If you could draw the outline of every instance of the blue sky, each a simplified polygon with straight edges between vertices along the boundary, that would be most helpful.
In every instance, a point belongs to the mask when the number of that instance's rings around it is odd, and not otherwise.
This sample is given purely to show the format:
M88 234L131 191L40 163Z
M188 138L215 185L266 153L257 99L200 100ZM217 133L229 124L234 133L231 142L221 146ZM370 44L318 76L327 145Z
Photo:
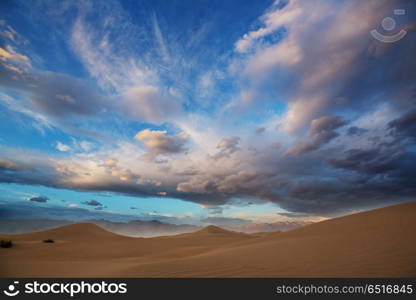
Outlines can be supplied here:
M108 219L153 218L176 223L202 223L210 216L241 224L306 219L315 220L414 199L416 191L412 180L415 170L415 64L412 58L415 48L415 4L411 1L196 1L37 1L3 1L0 5L0 182L2 217L55 217L48 213L63 211L68 218L78 219L101 216ZM383 43L369 34L374 28L386 36L405 29L406 35L396 43ZM395 28L390 32L381 26L384 17L395 17ZM405 15L394 15L394 9L405 9Z

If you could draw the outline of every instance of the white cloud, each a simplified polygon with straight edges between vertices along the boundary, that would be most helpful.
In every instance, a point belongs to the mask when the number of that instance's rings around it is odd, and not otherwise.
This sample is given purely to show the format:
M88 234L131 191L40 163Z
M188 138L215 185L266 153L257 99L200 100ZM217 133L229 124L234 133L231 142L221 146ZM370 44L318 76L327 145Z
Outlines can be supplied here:
M71 151L72 149L71 147L58 141L56 144L56 149L62 152L64 152Z
M302 11L301 7L297 7L294 3L296 1L290 1L288 5L290 9L287 8L281 9L272 10L264 14L260 19L264 25L264 26L254 31L247 33L239 40L235 44L235 49L237 52L244 53L250 50L251 47L260 39L272 33L276 30L285 25L293 22L298 19L303 12ZM276 1L277 4L280 1Z
M79 146L83 151L87 152L91 151L94 147L94 144L90 142L86 141L81 141L80 143L79 141Z
M137 59L127 53L126 49L122 49L118 48L117 50L113 48L117 43L107 43L108 34L105 30L105 26L97 29L87 25L84 21L82 17L79 17L72 28L71 45L74 52L78 55L85 66L90 73L105 90L121 92L140 83L146 83L157 80L157 76L153 72Z

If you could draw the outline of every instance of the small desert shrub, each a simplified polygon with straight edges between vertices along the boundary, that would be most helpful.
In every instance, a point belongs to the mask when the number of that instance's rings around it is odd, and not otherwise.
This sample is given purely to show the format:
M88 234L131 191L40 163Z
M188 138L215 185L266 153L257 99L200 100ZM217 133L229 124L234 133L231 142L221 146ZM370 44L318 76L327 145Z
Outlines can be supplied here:
M42 241L45 243L54 243L54 240L50 239L46 239Z
M0 243L0 247L3 248L11 248L13 245L11 240L1 240Z

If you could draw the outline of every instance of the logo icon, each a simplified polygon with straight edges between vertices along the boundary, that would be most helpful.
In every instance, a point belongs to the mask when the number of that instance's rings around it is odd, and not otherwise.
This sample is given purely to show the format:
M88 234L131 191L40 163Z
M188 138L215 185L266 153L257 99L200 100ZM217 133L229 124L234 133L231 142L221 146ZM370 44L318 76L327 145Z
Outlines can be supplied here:
M8 289L3 291L5 295L13 297L14 296L18 295L20 292L20 291L16 289L16 285L20 282L18 281L14 281L12 285L11 283L8 287Z
M380 33L375 29L374 29L369 33L376 39L382 42L387 43L393 43L402 39L407 33L408 32L402 29L397 33L392 35L384 35ZM382 20L381 24L382 28L386 31L391 31L395 29L396 25L396 24L395 20L391 17L387 17ZM394 15L404 15L406 10L402 9L394 9Z

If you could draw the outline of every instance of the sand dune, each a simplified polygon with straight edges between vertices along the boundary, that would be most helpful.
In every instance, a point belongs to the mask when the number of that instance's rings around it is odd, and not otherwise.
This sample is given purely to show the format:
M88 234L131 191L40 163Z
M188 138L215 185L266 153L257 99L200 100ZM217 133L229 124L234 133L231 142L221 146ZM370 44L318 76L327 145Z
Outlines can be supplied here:
M21 277L175 277L412 277L416 275L416 202L412 202L329 220L286 232L258 234L247 234L228 231L211 225L197 232L154 238L135 238L117 235L106 231L95 225L86 223L70 225L46 231L19 235L1 235L0 239L12 239L15 245L11 248L0 250L0 276ZM54 239L55 243L48 244L41 241L49 238Z

